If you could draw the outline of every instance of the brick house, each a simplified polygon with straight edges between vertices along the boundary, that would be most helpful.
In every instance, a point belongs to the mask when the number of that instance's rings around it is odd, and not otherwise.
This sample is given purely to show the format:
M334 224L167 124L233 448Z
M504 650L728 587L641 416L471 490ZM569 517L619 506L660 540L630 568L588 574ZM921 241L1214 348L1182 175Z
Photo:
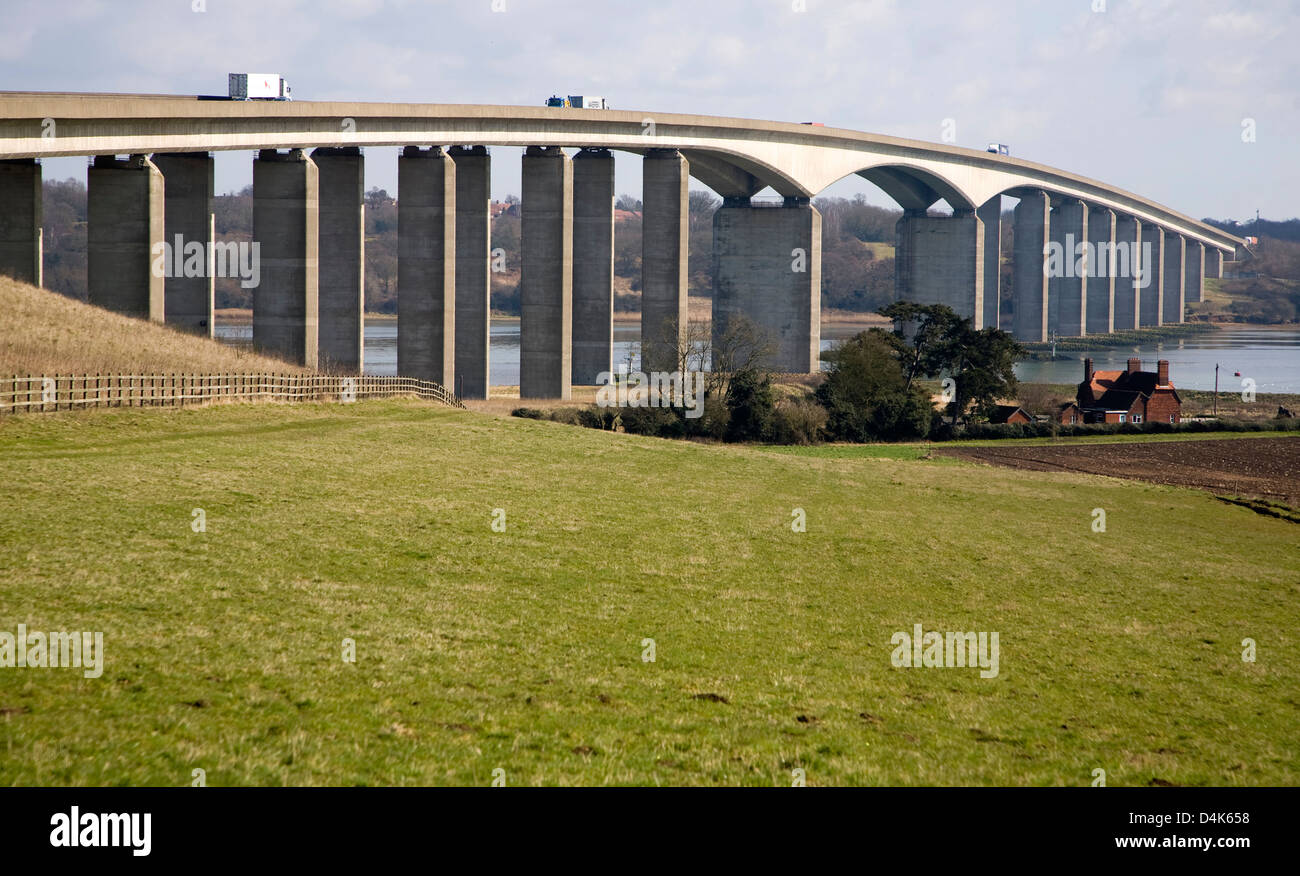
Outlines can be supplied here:
M990 424L1027 424L1032 422L1033 418L1021 407L1017 405L998 405L989 418Z
M1079 384L1076 398L1077 414L1068 408L1062 411L1062 423L1071 415L1080 416L1083 423L1140 423L1157 421L1172 423L1181 422L1181 399L1169 378L1169 364L1167 360L1158 360L1156 372L1141 371L1141 359L1129 358L1126 371L1094 371L1092 358L1084 358L1084 380Z

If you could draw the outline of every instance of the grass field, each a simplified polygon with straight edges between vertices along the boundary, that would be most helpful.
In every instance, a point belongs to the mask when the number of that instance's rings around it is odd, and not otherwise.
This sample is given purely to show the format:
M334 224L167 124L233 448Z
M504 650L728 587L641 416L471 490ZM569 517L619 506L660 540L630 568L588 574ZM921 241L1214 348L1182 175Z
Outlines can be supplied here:
M799 453L663 441L399 401L355 404L107 411L0 419L0 630L103 631L107 660L98 680L73 669L0 668L0 784L189 784L199 768L209 784L488 784L500 768L508 785L701 784L789 785L797 767L811 784L1088 784L1099 767L1110 785L1296 784L1300 777L1300 556L1295 525L1217 502L1201 492L1078 475L1026 472L934 460ZM974 668L894 668L890 636L921 623L926 630L999 632L999 675L985 680ZM1258 642L1257 662L1242 661L1242 639ZM792 532L792 510L806 512L807 532ZM192 532L193 509L204 509L207 532ZM1106 510L1106 532L1093 532L1094 508ZM355 639L356 663L343 661L343 639ZM505 510L505 532L492 531L494 509Z

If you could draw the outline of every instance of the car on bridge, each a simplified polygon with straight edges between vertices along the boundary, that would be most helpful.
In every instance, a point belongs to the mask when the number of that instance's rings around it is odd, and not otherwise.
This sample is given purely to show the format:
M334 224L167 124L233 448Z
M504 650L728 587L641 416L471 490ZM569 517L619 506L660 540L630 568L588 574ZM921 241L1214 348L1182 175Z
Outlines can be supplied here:
M589 109L611 109L605 97L573 95L565 97L553 95L544 102L546 107L567 107Z

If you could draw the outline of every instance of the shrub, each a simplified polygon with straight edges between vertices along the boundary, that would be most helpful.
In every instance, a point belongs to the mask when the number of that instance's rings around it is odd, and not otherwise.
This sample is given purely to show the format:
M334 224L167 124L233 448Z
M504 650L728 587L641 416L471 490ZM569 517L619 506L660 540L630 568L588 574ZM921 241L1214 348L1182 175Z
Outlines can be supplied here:
M825 409L814 400L805 398L788 398L781 401L776 406L772 423L772 439L775 443L807 445L821 441L828 421L828 415Z
M730 415L724 438L729 442L766 440L771 432L774 410L774 397L770 376L752 369L738 371L732 378L726 396L726 405Z

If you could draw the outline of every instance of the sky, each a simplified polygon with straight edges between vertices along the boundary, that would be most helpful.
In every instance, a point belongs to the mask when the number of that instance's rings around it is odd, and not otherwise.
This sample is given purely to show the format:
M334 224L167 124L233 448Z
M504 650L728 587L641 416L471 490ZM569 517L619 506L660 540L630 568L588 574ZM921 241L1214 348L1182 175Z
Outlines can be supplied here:
M0 43L0 90L224 94L228 72L279 72L289 79L297 99L540 105L550 94L601 94L617 109L819 122L848 129L982 148L992 141L1008 144L1013 155L1123 187L1194 217L1286 219L1300 215L1300 6L1296 0L812 0L448 0L5 0ZM234 191L252 182L252 154L247 152L217 152L217 191ZM493 197L519 192L519 149L493 149ZM367 148L366 185L396 192L396 149ZM894 206L880 190L854 175L824 192ZM640 197L639 161L634 155L617 155L617 190ZM45 178L84 177L85 159L46 160Z

